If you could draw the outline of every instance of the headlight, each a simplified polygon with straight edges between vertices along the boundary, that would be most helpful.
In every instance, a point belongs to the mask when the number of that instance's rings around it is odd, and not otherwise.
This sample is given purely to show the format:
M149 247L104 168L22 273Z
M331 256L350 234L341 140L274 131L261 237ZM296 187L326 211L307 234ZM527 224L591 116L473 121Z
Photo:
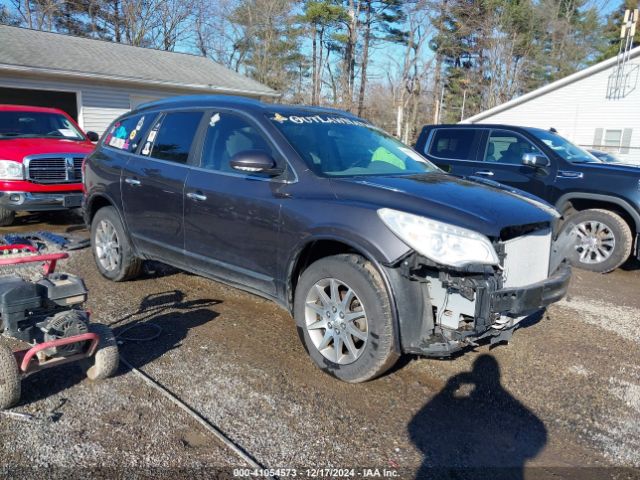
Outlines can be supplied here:
M6 160L0 160L0 180L24 180L24 172L22 163L14 161Z
M494 265L499 264L499 259L490 241L486 236L470 230L416 215L384 208L377 211L379 216L392 232L416 251L437 263L457 267L475 263Z

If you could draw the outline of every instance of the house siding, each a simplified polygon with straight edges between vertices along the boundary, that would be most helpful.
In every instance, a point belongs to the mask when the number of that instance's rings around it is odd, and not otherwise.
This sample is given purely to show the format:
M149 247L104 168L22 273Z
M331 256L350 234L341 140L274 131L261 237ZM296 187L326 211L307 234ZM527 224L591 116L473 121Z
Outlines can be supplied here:
M636 69L630 83L632 90L622 99L607 99L607 90L609 79L614 71L614 67L608 68L507 109L485 117L473 123L498 123L520 125L547 129L553 126L562 135L580 146L599 149L603 148L606 130L618 130L622 132L621 139L621 151L613 153L624 161L640 164L640 73L640 65L636 62L626 67Z
M202 91L195 92L188 89L170 89L164 90L138 87L116 86L112 84L96 82L62 81L58 78L42 76L15 76L0 72L0 86L4 87L77 92L79 125L86 131L94 131L101 135L115 118L131 109L132 97L139 99L141 97L159 99L177 95L186 95L196 93L202 94Z

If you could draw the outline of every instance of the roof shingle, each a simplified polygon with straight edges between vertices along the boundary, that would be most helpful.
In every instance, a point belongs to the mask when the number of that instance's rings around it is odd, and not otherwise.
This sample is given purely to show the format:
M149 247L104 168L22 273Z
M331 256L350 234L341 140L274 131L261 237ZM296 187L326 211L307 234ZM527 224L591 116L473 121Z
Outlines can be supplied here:
M84 74L99 77L113 81L126 81L147 82L151 84L163 84L210 90L214 92L243 93L258 95L273 96L278 94L274 90L256 81L220 65L207 58L195 55L144 48L106 41L77 37L61 34L0 25L0 66L11 66L52 71L62 75L73 75Z

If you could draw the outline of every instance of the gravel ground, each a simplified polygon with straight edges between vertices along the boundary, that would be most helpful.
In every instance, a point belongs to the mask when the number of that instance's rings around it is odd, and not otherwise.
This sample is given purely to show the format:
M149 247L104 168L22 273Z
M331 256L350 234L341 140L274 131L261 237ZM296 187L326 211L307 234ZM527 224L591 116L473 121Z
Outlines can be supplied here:
M64 268L84 277L90 291L89 307L98 321L110 324L122 338L152 336L156 324L163 332L152 342L122 340L121 353L130 363L150 375L228 435L265 467L303 469L321 467L392 469L403 477L452 475L446 468L497 467L490 476L504 478L640 478L640 269L633 267L604 276L576 270L569 297L539 316L527 320L508 345L490 349L485 345L449 361L406 358L393 372L373 382L353 386L336 381L315 368L300 345L291 317L272 303L212 281L157 266L135 282L113 284L98 276L89 249L76 252ZM229 467L245 467L241 460L197 423L124 367L113 379L92 384L73 366L33 375L23 382L23 400L13 411L34 415L31 421L0 414L0 471L18 477L29 475L31 466L61 475L194 477L199 471L209 478L230 473ZM67 225L73 218L31 217L12 230L39 230L76 231ZM478 470L456 471L457 478L466 478Z

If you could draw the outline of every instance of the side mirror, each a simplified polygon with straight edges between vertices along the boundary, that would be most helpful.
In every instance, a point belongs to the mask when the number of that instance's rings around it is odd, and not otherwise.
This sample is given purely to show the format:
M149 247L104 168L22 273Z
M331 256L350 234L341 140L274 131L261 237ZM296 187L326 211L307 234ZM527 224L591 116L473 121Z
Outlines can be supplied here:
M92 142L96 142L99 140L99 136L96 132L92 131L87 131L86 134L87 138Z
M230 160L231 167L236 170L247 173L266 173L272 175L277 175L282 173L282 169L277 168L276 162L270 155L263 151L257 150L249 150L235 154Z
M532 153L524 153L522 157L522 163L525 165L538 168L544 167L548 167L550 164L550 160L546 156L538 154Z

